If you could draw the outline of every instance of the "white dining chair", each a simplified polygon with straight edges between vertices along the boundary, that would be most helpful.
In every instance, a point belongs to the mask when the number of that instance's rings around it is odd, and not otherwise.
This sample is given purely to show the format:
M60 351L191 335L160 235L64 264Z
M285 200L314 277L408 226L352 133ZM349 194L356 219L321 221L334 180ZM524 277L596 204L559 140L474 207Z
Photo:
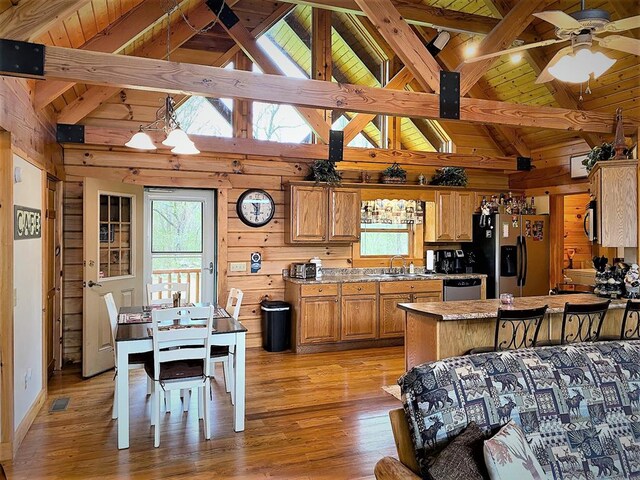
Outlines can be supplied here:
M182 307L152 311L153 360L145 365L146 374L153 379L153 392L152 415L154 419L154 447L160 447L160 415L161 391L168 392L175 390L198 389L199 410L203 419L205 438L210 440L210 416L211 398L209 394L211 365L209 361L213 315L213 306L207 307ZM194 324L194 319L204 320L204 323ZM179 325L174 324L177 318Z
M166 283L147 284L147 303L149 306L160 305L168 305L172 306L173 304L172 293L181 292L182 296L182 303L186 305L189 303L189 283L178 283L164 282ZM154 294L158 294L158 298L153 298Z
M103 296L106 306L109 318L110 325L111 339L113 347L114 365L117 365L117 349L116 339L118 320L118 310L112 293L108 293ZM135 354L129 356L129 369L145 367L144 365L147 355L145 354ZM117 383L115 375L114 378L114 395L112 411L112 419L118 419L117 404ZM148 379L147 384L147 394L150 394L152 385ZM116 376L118 374L116 366Z
M211 355L210 359L212 372L212 377L215 369L215 363L222 363L223 367L223 372L226 392L231 394L231 400L233 405L235 403L233 383L234 379L234 351L232 347L226 346L219 346L213 345L211 348ZM238 320L243 298L243 291L235 287L230 290L225 310L235 319Z

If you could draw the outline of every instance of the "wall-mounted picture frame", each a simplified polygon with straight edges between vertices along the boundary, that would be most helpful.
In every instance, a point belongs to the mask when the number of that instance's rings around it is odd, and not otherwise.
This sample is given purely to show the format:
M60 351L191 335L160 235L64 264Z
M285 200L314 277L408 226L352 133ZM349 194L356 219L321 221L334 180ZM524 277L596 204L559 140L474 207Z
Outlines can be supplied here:
M589 175L585 165L582 164L582 161L587 158L588 152L583 154L574 155L570 157L570 171L572 179L577 178L585 178Z

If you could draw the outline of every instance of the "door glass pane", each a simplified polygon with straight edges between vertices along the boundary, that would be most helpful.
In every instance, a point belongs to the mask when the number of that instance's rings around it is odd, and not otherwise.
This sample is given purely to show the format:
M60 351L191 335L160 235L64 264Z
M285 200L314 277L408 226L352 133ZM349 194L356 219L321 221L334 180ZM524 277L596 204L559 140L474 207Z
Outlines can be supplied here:
M185 283L189 285L189 301L196 303L201 299L201 285L203 246L203 205L202 201L176 200L153 200L151 204L151 243L152 283ZM161 298L158 294L154 294L154 299Z
M100 194L99 204L100 208L99 235L99 258L100 263L99 278L109 278L132 274L131 257L130 251L131 247L131 197L106 194Z

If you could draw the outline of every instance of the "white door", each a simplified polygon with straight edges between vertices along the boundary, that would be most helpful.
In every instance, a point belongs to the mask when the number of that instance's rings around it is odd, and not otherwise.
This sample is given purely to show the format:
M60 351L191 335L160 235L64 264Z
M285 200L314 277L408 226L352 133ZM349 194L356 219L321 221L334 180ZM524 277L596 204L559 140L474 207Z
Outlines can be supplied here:
M147 188L144 194L145 241L144 250L144 283L189 283L189 301L193 303L204 302L214 302L216 298L215 292L216 278L215 245L214 190L169 189Z
M102 297L108 292L112 293L118 307L122 306L141 305L143 299L142 276L142 243L138 235L142 230L142 187L92 178L85 178L83 195L84 253L83 326L83 376L88 377L112 368L114 364L110 325L105 303Z

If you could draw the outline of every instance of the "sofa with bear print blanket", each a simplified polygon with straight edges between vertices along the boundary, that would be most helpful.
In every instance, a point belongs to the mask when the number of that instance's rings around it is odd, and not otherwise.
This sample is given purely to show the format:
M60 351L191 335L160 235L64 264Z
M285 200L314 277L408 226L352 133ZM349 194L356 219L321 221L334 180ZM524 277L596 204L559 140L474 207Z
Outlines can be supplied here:
M393 428L402 461L401 445L411 443L416 461L404 455L404 465L391 457L383 458L376 466L376 477L380 480L391 478L428 478L429 465L440 450L472 421L478 425L489 435L512 419L521 427L533 452L549 479L606 479L640 478L640 341L615 341L544 347L455 357L417 366L400 378L406 424Z

